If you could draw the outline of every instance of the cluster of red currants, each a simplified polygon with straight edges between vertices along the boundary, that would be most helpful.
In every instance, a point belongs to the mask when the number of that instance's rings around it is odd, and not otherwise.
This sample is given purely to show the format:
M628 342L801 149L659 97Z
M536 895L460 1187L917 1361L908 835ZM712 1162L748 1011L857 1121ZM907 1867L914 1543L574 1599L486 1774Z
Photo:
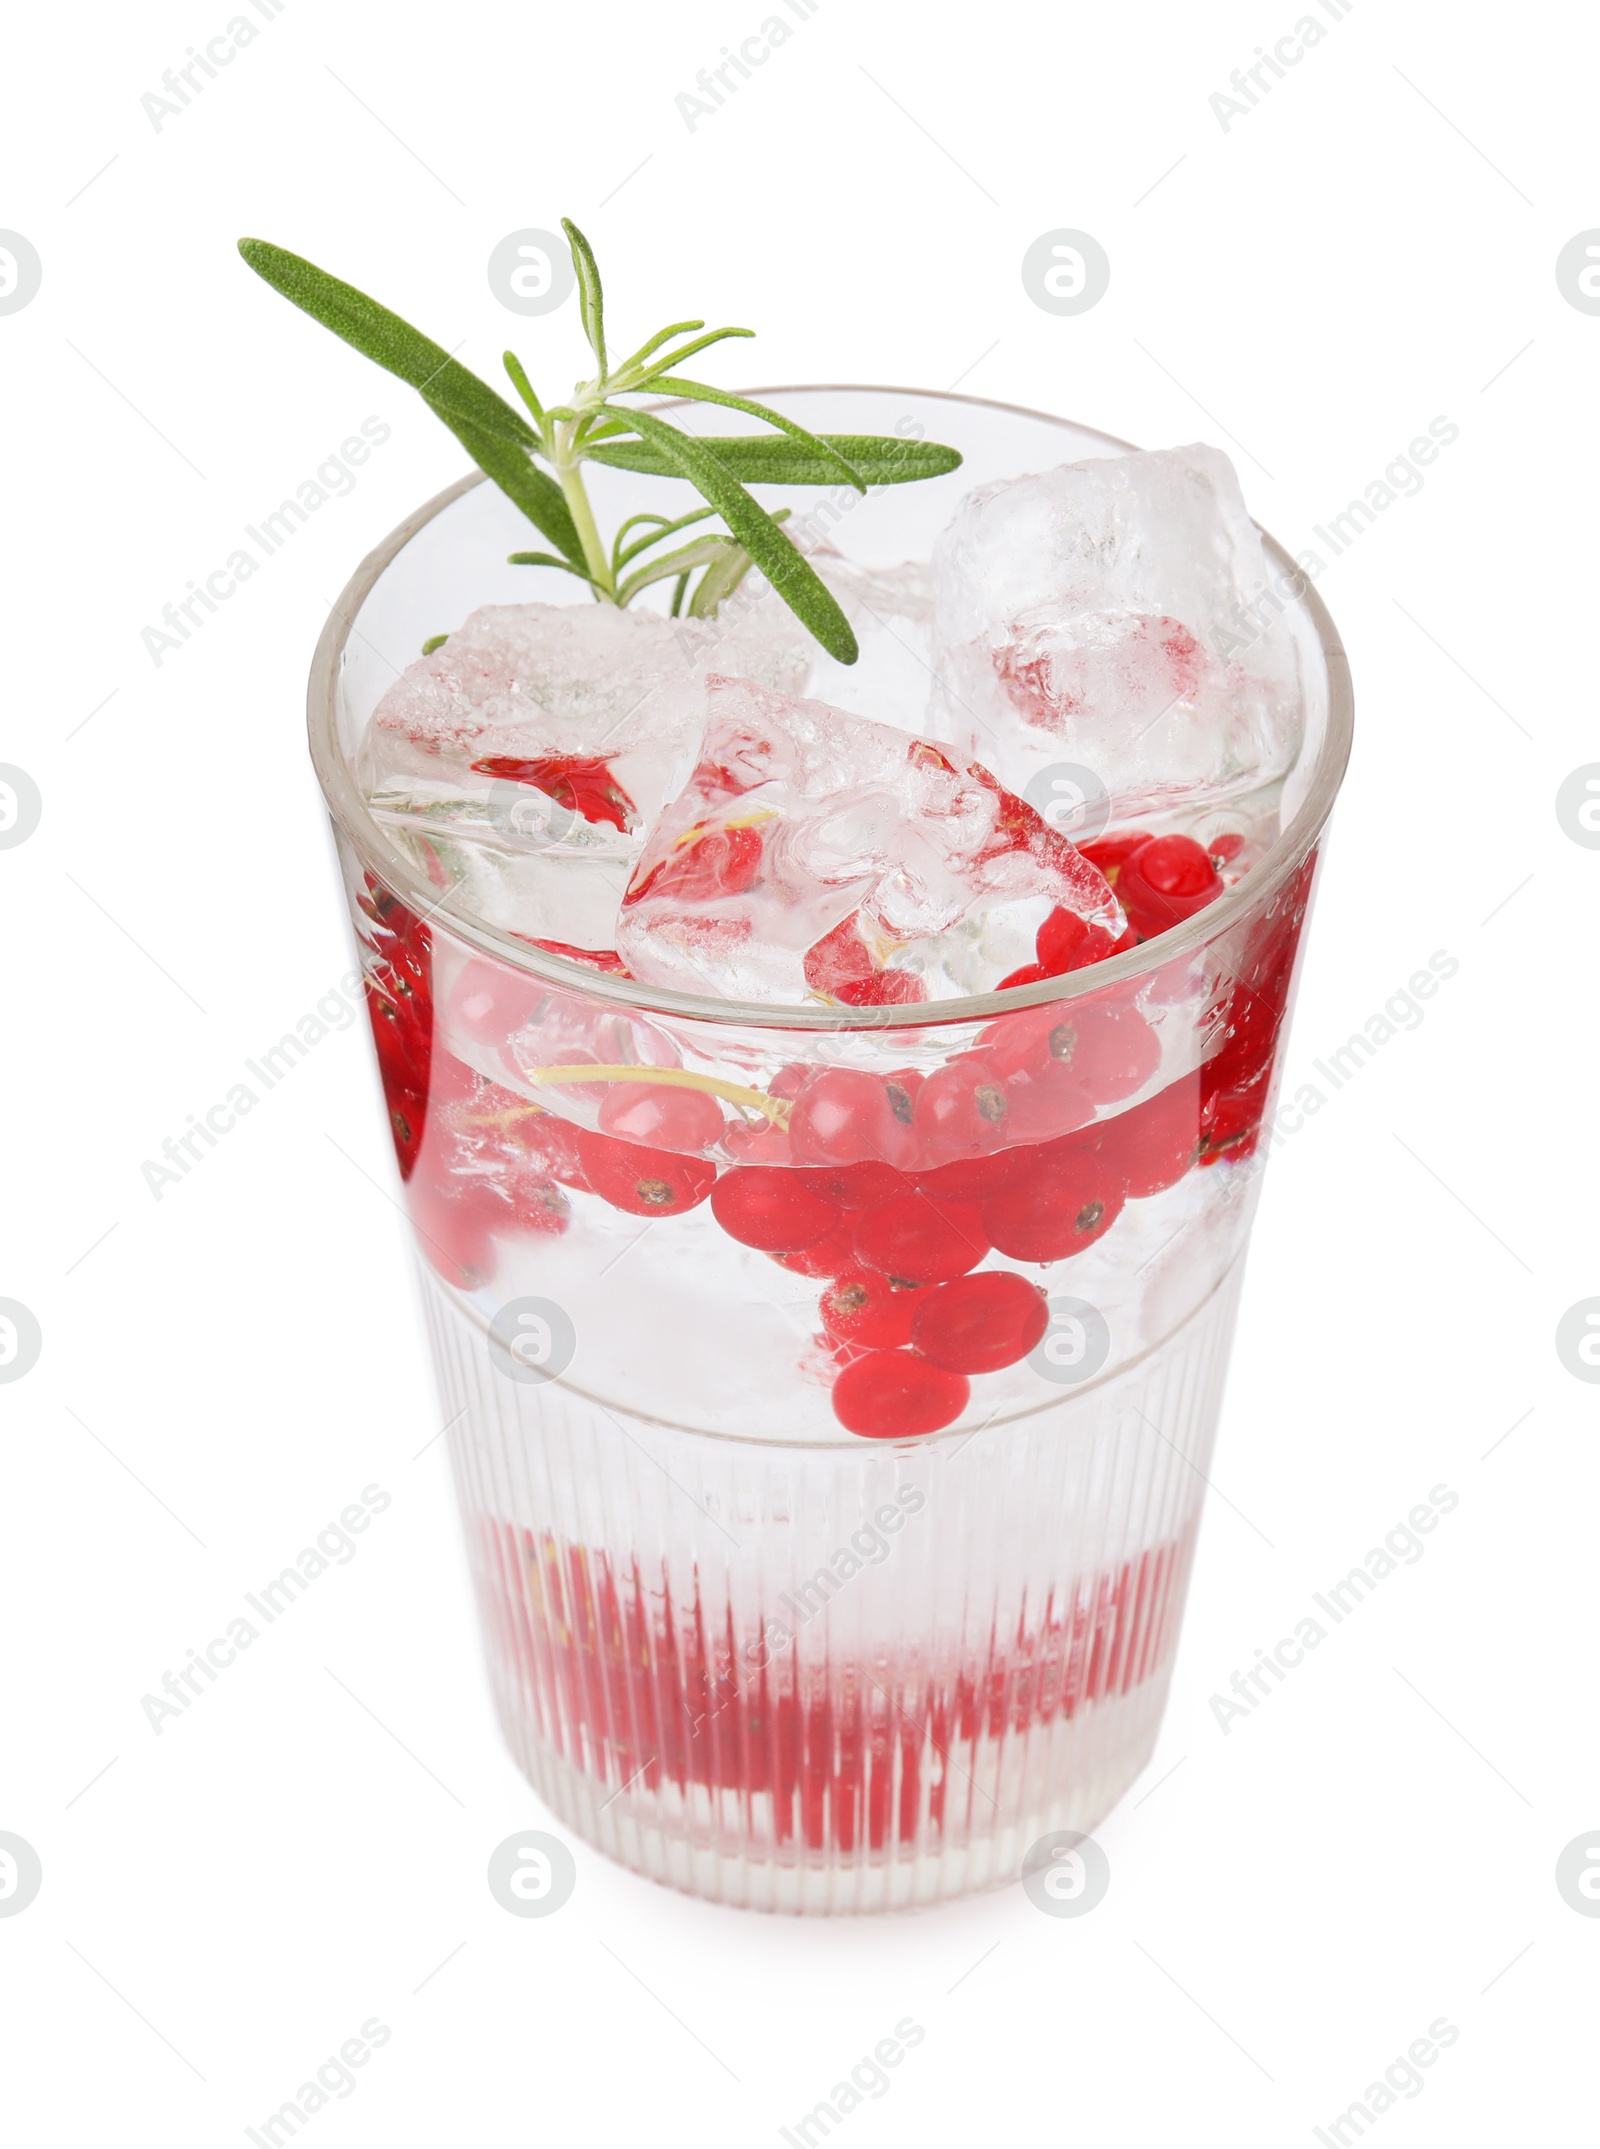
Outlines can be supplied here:
M943 1163L898 1165L863 1150L881 1130L885 1092L903 1091L906 1081L825 1069L812 1076L796 1101L788 1135L798 1155L832 1159L787 1167L739 1165L720 1174L709 1197L722 1230L801 1274L822 1279L821 1324L837 1366L832 1392L834 1411L846 1429L869 1438L903 1438L929 1433L955 1421L968 1405L971 1378L1015 1365L1041 1342L1050 1319L1043 1290L1013 1270L978 1270L991 1250L1018 1262L1048 1264L1067 1259L1105 1235L1130 1197L1149 1196L1176 1182L1194 1163L1198 1147L1198 1085L1192 1076L1120 1116L1089 1126L1093 1105L1073 1132L998 1147L991 1135L1007 1116L1005 1075L976 1055L920 1081L910 1119L932 1091L936 1116L982 1126L988 1139Z
M768 1085L776 1113L761 1125L729 1117L717 1095L641 1066L639 1080L567 1085L598 1119L589 1129L489 1081L446 1051L434 1052L427 927L370 881L365 898L369 1006L407 1200L425 1252L448 1282L469 1290L492 1280L497 1237L565 1230L576 1190L631 1215L665 1219L708 1202L727 1236L820 1283L822 1339L834 1357L833 1406L842 1425L867 1438L912 1438L952 1424L968 1406L971 1379L1017 1363L1040 1343L1050 1319L1043 1291L1011 1269L976 1272L991 1250L1013 1261L1051 1265L1087 1248L1111 1228L1127 1200L1151 1197L1219 1154L1247 1154L1259 1130L1310 882L1309 860L1254 926L1248 959L1206 1016L1221 1045L1208 1061L1131 1109L1114 1108L1149 1085L1162 1057L1159 1038L1127 988L1004 1015L933 1073L789 1064ZM1153 936L1220 893L1219 860L1185 838L1125 835L1086 847L1117 888L1135 938ZM497 966L472 965L456 986L451 1021L491 1046L517 1031L546 988ZM1084 965L1081 921L1057 911L1039 932L1040 978ZM591 1050L562 1055L593 1064Z

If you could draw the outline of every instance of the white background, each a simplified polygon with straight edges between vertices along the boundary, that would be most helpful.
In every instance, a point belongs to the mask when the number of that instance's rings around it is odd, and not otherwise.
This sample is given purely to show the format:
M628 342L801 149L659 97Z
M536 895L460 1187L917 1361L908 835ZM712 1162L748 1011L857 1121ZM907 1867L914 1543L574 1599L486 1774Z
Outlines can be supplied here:
M349 2096L308 2122L315 2143L770 2142L908 2014L927 2030L886 2094L842 2122L848 2142L1308 2140L1441 2016L1460 2036L1376 2128L1385 2143L1578 2137L1590 2118L1597 1920L1573 1914L1552 1878L1561 1847L1600 1823L1594 1700L1595 1395L1557 1361L1556 1321L1600 1285L1593 1228L1594 854L1557 826L1556 787L1597 745L1594 610L1599 324L1557 291L1557 251L1600 219L1592 136L1600 31L1576 8L1498 9L1359 4L1226 132L1207 100L1295 22L1299 3L935 10L830 1L692 134L673 98L761 21L766 0L550 11L479 0L428 10L294 0L202 95L156 131L139 99L227 20L232 0L148 0L13 23L0 218L39 249L42 291L0 324L6 476L4 760L40 785L43 825L0 863L7 918L3 1294L38 1315L44 1354L2 1401L5 1671L0 1819L43 1857L39 1900L0 1926L0 2101L18 2142L238 2142L370 2016L393 2030ZM268 294L233 255L239 233L268 235L359 281L489 373L511 339L543 382L578 371L574 312L521 322L487 288L494 242L569 213L596 241L619 335L689 312L758 326L718 380L882 380L1032 404L1152 445L1206 437L1233 452L1256 516L1297 549L1441 415L1461 438L1321 579L1356 672L1359 740L1329 857L1288 1061L1290 1088L1440 948L1460 975L1282 1151L1269 1174L1172 1702L1151 1771L1101 1830L1113 1886L1090 1918L1044 1918L1016 1888L915 1917L827 1924L744 1916L674 1896L577 1847L578 1889L557 1917L510 1919L484 1886L489 1850L541 1813L494 1729L399 1218L368 1180L392 1173L366 1036L335 1036L159 1204L139 1169L351 964L302 729L303 677L326 607L363 551L464 465L417 400ZM393 1495L359 1549L158 1739L139 1700L369 1482ZM159 669L139 636L371 413L394 427L350 497L331 503ZM1402 1570L1227 1737L1208 1702L1439 1482L1461 1503ZM1058 225L1091 231L1112 260L1109 296L1077 319L1036 308L1018 274L1025 247Z

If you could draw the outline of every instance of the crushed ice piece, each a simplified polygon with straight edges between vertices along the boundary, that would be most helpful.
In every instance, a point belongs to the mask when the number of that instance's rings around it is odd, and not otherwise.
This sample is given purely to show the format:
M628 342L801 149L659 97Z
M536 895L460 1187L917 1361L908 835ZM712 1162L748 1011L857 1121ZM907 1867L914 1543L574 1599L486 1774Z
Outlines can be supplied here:
M809 665L810 636L771 593L739 594L715 620L671 619L660 613L593 604L489 606L476 611L433 652L410 665L376 705L355 769L373 814L435 879L445 876L466 908L492 923L588 948L610 947L617 906L650 820L685 782L705 723L707 676L732 668L775 686L799 688Z
M1300 686L1294 646L1283 615L1293 593L1284 575L1273 577L1229 459L1213 447L1193 446L1087 460L979 489L964 501L934 549L935 706L947 732L1019 791L1048 768L1075 763L1097 778L1117 816L1206 804L1260 789L1285 775L1293 757Z
M1037 927L1055 907L1072 911L1116 939L1124 926L1106 879L1026 803L1002 788L982 766L959 767L940 747L902 731L742 680L715 678L709 688L710 715L699 759L685 789L655 823L623 900L615 945L634 976L650 984L717 996L796 1002L823 997L851 1004L923 1001L986 991L1031 955Z
M671 619L659 613L598 604L489 606L477 610L431 654L415 661L385 693L373 714L360 773L371 795L398 781L431 781L472 797L490 786L471 782L476 762L580 757L603 762L646 821L680 787L705 720L704 683L710 672L733 672L794 691L806 677L811 639L781 601L768 598L726 606L719 620Z

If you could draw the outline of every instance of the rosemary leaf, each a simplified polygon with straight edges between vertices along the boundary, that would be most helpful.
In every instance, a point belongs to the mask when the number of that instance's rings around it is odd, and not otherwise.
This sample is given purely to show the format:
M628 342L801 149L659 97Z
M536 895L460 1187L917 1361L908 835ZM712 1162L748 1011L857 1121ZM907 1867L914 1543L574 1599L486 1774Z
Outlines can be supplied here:
M846 665L855 662L860 650L844 613L810 564L705 442L684 434L649 412L633 412L633 423L722 515L732 535L741 543L781 597L828 652Z
M727 435L712 439L717 458L745 484L823 485L837 482L836 466L799 442L786 437ZM817 437L846 457L854 472L871 485L896 484L940 476L961 466L958 452L935 442L905 440L896 436L821 435ZM591 449L592 460L649 475L677 475L675 467L654 442L643 439L609 442Z
M639 569L618 587L617 603L624 606L643 589L658 581L670 579L703 566L710 567L729 548L730 540L717 536L704 537L657 558Z
M250 267L276 290L362 353L422 393L437 411L463 418L477 430L532 448L539 440L525 418L491 388L436 343L388 309L299 256L265 241L247 238L238 242L239 252Z
M596 358L602 380L607 376L607 363L604 339L603 294L600 276L593 252L585 236L570 219L562 218L561 223L568 240L578 284L581 318L585 333Z
M677 376L663 375L653 380L652 387L672 391L690 400L714 403L758 417L787 436L807 446L835 467L835 477L842 476L859 492L865 493L867 486L843 455L796 422L752 400Z

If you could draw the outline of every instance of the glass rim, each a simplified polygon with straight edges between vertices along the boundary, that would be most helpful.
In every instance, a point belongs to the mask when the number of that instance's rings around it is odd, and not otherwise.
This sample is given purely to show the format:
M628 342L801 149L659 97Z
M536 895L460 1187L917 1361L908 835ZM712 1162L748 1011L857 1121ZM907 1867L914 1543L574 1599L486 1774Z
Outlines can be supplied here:
M1313 583L1278 540L1256 523L1270 561L1291 576L1318 638L1327 676L1327 718L1312 780L1292 821L1232 888L1192 917L1116 957L1029 986L907 1006L854 1008L729 1000L654 988L545 951L451 904L388 839L368 808L338 742L338 692L342 658L361 604L408 542L457 500L489 479L475 469L419 506L365 556L332 606L316 647L308 680L307 721L311 757L330 815L351 840L362 862L422 920L440 919L457 938L498 962L555 986L629 1009L719 1025L800 1032L918 1032L975 1022L1112 988L1193 953L1258 910L1301 864L1327 822L1348 763L1353 733L1353 687L1343 642ZM1069 419L993 399L863 383L798 383L750 389L757 396L809 393L890 395L1009 412L1133 452L1131 443ZM691 410L701 407L675 398L645 408Z

